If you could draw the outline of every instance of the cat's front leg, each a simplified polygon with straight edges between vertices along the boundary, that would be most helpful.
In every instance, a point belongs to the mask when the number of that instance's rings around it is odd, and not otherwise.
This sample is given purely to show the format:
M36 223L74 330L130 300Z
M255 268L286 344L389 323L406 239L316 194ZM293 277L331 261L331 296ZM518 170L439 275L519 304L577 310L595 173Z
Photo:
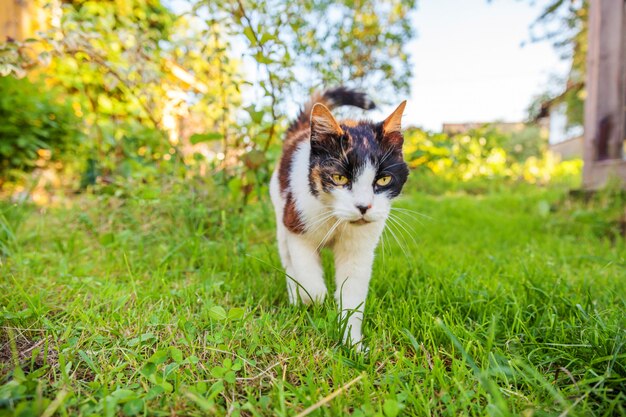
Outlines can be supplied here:
M305 305L314 302L322 302L326 296L327 292L326 286L323 277L323 268L321 262L320 256L315 245L303 236L287 231L287 244L293 275L291 278L294 285L292 288L297 288L297 295L293 300L290 296L291 303L297 303L299 298Z
M363 226L347 226L355 229L353 234L348 231L343 238L338 240L334 247L336 276L336 290L335 297L340 310L341 322L346 326L343 337L344 342L355 346L361 351L362 334L361 330L364 310L371 276L375 248L380 234L376 225L367 225Z

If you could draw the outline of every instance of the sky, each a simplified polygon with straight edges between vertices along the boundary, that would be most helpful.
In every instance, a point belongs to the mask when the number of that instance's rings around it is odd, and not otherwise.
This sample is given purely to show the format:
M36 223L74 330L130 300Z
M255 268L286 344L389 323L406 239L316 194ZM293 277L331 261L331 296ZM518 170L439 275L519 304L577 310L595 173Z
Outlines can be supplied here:
M440 130L443 122L458 122L519 121L525 118L527 108L533 97L547 89L552 76L567 74L568 63L561 60L549 42L530 43L529 27L541 11L541 0L533 6L526 0L420 0L413 19L417 34L416 38L408 46L414 65L414 77L411 84L412 90L406 109L403 121L405 125L420 126L430 130Z

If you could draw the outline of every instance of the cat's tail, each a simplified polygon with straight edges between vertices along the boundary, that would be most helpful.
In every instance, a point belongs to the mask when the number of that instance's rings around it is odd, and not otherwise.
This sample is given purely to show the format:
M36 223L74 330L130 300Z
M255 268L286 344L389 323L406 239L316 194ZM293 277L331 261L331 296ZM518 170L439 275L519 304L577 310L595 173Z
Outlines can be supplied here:
M299 113L297 117L290 125L288 129L288 133L294 132L309 126L310 120L310 115L314 104L319 103L323 104L330 109L342 106L353 106L368 110L373 109L377 106L372 102L365 93L343 87L332 88L321 93L314 93L311 98L304 106Z

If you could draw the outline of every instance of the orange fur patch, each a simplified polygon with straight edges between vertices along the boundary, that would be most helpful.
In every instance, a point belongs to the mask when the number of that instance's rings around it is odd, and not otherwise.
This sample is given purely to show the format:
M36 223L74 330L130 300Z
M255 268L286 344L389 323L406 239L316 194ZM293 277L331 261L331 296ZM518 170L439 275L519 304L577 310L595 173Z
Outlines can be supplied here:
M290 192L288 193L286 199L283 216L283 222L287 228L289 230L294 233L301 234L305 231L304 225L296 208L294 200Z

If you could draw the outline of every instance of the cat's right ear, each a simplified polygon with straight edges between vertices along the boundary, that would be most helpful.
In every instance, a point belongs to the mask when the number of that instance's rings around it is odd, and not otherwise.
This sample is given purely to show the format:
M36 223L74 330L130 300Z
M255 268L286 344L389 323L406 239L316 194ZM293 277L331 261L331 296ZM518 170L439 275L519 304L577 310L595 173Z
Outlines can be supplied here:
M343 131L339 124L326 106L320 103L316 103L313 107L311 113L310 125L311 131L311 138L319 140L326 137L343 135Z

